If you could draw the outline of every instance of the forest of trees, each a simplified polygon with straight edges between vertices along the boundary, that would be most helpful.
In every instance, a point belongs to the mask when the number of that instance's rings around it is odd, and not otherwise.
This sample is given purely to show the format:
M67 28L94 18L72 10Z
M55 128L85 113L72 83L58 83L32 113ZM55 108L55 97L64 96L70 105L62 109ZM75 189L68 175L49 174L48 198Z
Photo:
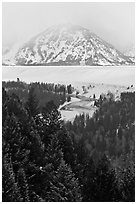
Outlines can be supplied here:
M66 85L50 83L45 83L35 82L28 84L27 84L24 82L19 81L19 78L17 82L13 81L9 81L7 82L3 81L2 84L2 88L3 86L9 95L10 95L13 93L17 95L20 99L21 101L26 102L28 98L28 93L31 88L33 88L36 96L39 100L38 101L40 111L46 105L44 104L52 100L53 100L55 105L58 107L65 102L68 97L69 100L69 96L68 95L72 93L73 88L70 84L66 86Z
M61 116L57 109L57 105L53 99L45 101L44 105L40 106L40 96L38 96L34 86L28 86L25 84L20 84L27 93L25 100L19 95L20 91L13 82L13 92L11 92L12 88L8 89L6 83L3 83L2 96L2 163L2 202L47 202L51 201L56 202L75 202L79 201L94 202L121 201L130 202L135 201L135 147L135 93L121 93L121 101L109 101L103 100L98 109L92 118L82 115L76 117L74 121L65 123L61 120ZM55 85L51 89L54 93L63 95L64 91L55 91ZM65 92L67 92L67 88L64 88ZM37 82L36 86L40 85Z

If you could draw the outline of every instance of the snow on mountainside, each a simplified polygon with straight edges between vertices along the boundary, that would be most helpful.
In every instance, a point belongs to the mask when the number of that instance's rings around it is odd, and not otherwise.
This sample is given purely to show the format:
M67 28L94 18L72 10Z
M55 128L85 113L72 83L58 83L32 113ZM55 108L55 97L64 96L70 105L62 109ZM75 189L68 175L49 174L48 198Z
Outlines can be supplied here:
M130 47L128 50L127 49L124 53L124 55L131 57L135 57L135 46Z
M7 46L3 46L2 49L2 55L3 55L7 54L10 50L11 49Z
M2 63L2 65L8 66L7 65L11 66L15 66L17 62L15 59L15 56L17 53L22 44L20 43L15 44L10 50L9 48L9 51L4 54L3 52Z
M127 57L117 50L112 46L104 41L87 29L80 26L64 25L58 25L60 26L55 26L48 29L42 33L33 38L22 46L18 51L15 56L16 65L88 65L93 66L98 65L96 66L103 65L127 65L134 64L131 58Z
M135 46L133 46L131 47L123 53L125 54L123 55L128 56L135 64Z

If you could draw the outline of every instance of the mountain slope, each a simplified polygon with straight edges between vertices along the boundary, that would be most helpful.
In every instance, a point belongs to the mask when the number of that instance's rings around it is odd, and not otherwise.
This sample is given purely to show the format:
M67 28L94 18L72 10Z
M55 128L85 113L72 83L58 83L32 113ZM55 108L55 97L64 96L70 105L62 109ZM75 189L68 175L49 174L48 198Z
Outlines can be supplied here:
M131 47L127 49L124 53L125 56L134 57L135 57L135 46L133 44Z
M129 49L124 52L124 55L129 57L134 63L135 61L135 46L133 44Z
M133 64L132 60L118 51L112 46L104 41L87 29L79 26L65 25L58 25L60 26L55 26L48 29L42 33L33 38L28 42L23 45L18 51L15 56L15 60L17 65L95 65L126 65Z

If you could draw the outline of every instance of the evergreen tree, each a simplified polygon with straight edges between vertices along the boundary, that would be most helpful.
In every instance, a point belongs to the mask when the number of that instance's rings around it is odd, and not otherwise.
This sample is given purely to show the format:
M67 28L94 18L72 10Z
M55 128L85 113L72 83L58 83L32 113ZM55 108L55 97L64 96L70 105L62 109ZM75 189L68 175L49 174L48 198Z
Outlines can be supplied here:
M31 202L45 202L45 200L43 199L33 191L31 192L30 193L30 198Z
M25 173L23 168L20 168L17 175L17 182L20 193L22 198L22 202L29 202L30 201L29 196L29 189Z
M71 84L67 86L67 90L68 94L72 94L72 89Z
M26 106L30 116L34 116L33 117L39 113L38 102L36 98L35 91L34 87L31 87L29 91L28 100L26 104Z
M72 172L71 168L65 164L64 160L61 160L61 162L56 172L55 173L53 181L50 184L50 191L48 192L47 193L49 201L56 202L74 202L78 202L82 201L81 193L79 185L78 179L75 179L75 177L73 173Z
M118 191L118 183L116 178L116 174L114 170L112 168L111 170L110 162L107 156L105 154L99 162L96 169L96 181L95 181L97 186L96 191L95 201L101 202L120 201L119 199L121 198L121 197Z
M82 189L83 201L88 202L93 202L95 201L96 193L96 183L95 170L95 166L94 162L92 158L91 157L89 161L86 166L85 164L83 167L82 174Z
M93 99L96 99L96 97L94 93L93 95Z
M32 121L29 122L30 129L28 137L29 137L29 139L30 143L28 149L29 147L30 152L29 156L29 160L39 166L43 165L44 161L45 149L45 147L39 134L36 128L37 128L35 123L36 122L32 120Z
M24 127L23 126L25 125L18 121L18 117L16 117L13 113L11 117L10 118L9 114L5 121L3 128L3 144L5 147L5 148L4 152L5 152L6 148L8 153L10 153L14 171L16 174L21 166L25 166L27 165L29 161L30 151L30 147L32 143L32 142L30 139L28 131L29 129L29 124ZM8 150L7 148L6 147L8 147ZM27 121L27 118L26 119ZM4 147L3 148L4 150Z
M22 201L22 198L19 191L16 180L15 179L15 175L13 169L13 167L9 156L8 154L4 156L3 159L2 178L2 201L5 202L18 202Z
M57 135L52 135L52 138L50 144L48 146L46 153L46 158L47 164L52 164L52 165L53 170L56 170L60 164L61 160L62 158L63 160L63 153L60 146L59 141L57 137Z
M7 94L3 86L2 89L2 104L4 104L7 98Z
M71 101L71 97L69 95L67 98L67 102L70 102Z
M29 176L29 184L31 187L31 191L36 193L39 197L47 201L47 192L50 187L50 183L52 182L54 175L57 169L60 164L62 157L63 159L63 154L61 150L57 139L55 135L53 136L52 134L52 138L50 142L50 143L45 151L45 156L43 155L44 156L40 159L43 159L43 162L39 165L32 163L29 164L28 169L27 175Z
M26 201L39 202L58 201L84 201L92 202L99 201L103 202L112 201L126 201L131 202L135 200L135 169L134 162L135 114L135 93L123 93L121 96L121 101L106 100L101 96L99 102L99 108L92 118L82 115L76 117L73 123L68 123L65 128L65 124L61 120L60 115L53 101L48 103L43 109L41 114L38 114L36 98L33 90L31 94L30 101L27 113L23 103L16 94L8 95L3 88L3 99L2 103L4 118L3 116L2 133L3 162L2 171L2 189L3 201L9 202ZM45 84L42 89L50 91L55 91L54 84ZM63 92L62 86L56 86L56 92ZM19 88L26 89L24 84L18 83ZM41 85L38 83L33 83L35 90ZM11 87L17 88L15 83L10 83Z
M39 129L41 133L40 134L42 135L42 139L45 145L46 148L49 143L51 138L52 133L53 134L57 134L55 133L60 130L62 127L61 115L60 114L57 109L57 108L54 103L55 102L51 101L43 108L42 115L42 119L40 120L44 121L39 125L42 126L42 130L40 127Z
M119 180L120 178L120 190L122 197L122 201L127 202L135 202L135 166L133 163L131 166L130 164L128 168L125 168L121 169L120 175Z
M70 165L73 171L76 167L77 158L74 148L74 144L71 136L69 132L64 128L61 129L61 130L56 133L60 147L61 147L63 154L63 158L66 164Z

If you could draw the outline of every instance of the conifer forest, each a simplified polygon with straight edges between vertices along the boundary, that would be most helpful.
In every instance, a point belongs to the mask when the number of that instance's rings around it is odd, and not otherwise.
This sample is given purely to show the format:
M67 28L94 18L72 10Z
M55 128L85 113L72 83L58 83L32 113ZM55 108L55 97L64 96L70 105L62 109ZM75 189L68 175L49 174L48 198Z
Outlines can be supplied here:
M97 106L98 107L92 117L87 114L81 114L75 117L74 121L63 121L59 112L58 107L70 98L72 88L70 83L68 86L59 84L45 83L32 83L28 84L20 81L14 82L15 81L7 82L3 81L2 86L2 201L5 202L135 202L135 92L125 92L121 93L120 100L115 101L113 97L108 99L100 97Z

